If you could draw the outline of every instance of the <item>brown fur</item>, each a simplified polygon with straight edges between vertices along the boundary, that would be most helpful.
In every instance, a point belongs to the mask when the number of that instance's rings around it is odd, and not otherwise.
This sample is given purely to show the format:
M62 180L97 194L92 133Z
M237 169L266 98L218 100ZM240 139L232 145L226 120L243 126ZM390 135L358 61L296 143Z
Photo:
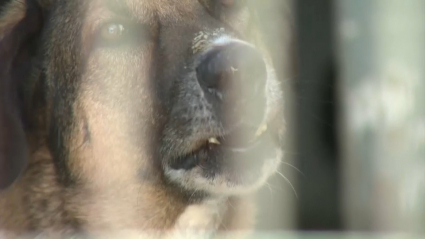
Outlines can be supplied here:
M197 0L166 0L144 1L137 0L113 1L94 0L81 3L66 3L64 10L56 9L50 15L53 28L46 32L46 60L43 66L45 71L47 84L45 91L40 90L41 68L32 68L31 79L26 81L25 114L31 123L26 132L30 151L29 162L21 178L5 191L0 193L0 230L12 235L41 232L55 234L90 232L94 234L128 230L138 232L152 232L154 236L166 232L173 236L180 235L181 228L230 231L237 230L248 230L253 227L255 211L249 196L231 196L218 199L211 204L191 201L191 195L186 195L171 186L153 159L150 142L146 139L161 122L148 78L156 73L149 63L154 57L154 50L158 43L154 41L147 41L144 45L132 50L114 54L98 50L86 55L91 50L93 38L92 33L99 23L99 19L106 19L117 14L108 9L108 3L119 13L125 4L138 21L148 25L155 40L161 38L163 46L190 44L194 34L206 28L213 29L220 26L213 18L204 18L208 11L213 16L217 10L208 0L202 0L207 10ZM234 34L260 45L258 32L252 30L252 12L245 10L237 15L221 13L217 17L235 29ZM5 9L0 19L0 39L6 30L14 27L25 15L25 5L23 1L13 0ZM58 123L69 126L60 138L68 150L61 163L56 162L48 140L51 126ZM174 62L186 55L187 47L173 47L165 49L166 62ZM56 110L56 98L61 95L75 97L64 101L70 103L64 109ZM44 10L49 10L56 2L47 0L38 2ZM73 56L75 41L81 41L82 54ZM64 72L66 80L54 82L55 78L53 72ZM159 24L171 27L161 35L157 35ZM33 105L38 96L46 99L46 104ZM74 32L75 37L68 39L63 38L63 32ZM144 181L140 183L139 172L134 168L142 168ZM83 60L85 64L83 73L78 66ZM60 169L64 164L69 171L68 175ZM111 70L108 66L126 62ZM193 227L191 220L197 221ZM77 82L75 76L81 76Z

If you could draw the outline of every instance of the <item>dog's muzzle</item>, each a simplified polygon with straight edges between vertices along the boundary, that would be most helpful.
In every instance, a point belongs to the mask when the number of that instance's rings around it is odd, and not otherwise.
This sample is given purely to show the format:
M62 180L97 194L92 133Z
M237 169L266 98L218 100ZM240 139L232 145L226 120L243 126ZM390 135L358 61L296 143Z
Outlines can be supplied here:
M170 119L164 134L162 151L166 169L170 168L177 171L181 170L197 172L204 178L213 178L221 175L230 182L237 183L246 183L255 182L263 175L269 175L261 170L269 160L276 158L274 139L275 135L267 127L268 97L265 87L269 81L268 66L260 51L250 44L240 40L226 39L224 40L216 40L205 50L197 53L194 66L185 79L179 82L174 89ZM183 180L175 178L175 181Z

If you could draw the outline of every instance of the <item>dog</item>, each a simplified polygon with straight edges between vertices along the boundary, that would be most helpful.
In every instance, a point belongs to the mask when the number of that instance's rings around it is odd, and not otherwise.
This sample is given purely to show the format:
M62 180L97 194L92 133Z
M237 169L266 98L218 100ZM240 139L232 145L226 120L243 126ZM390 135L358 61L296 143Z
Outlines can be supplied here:
M283 156L282 142L285 134L285 123L283 109L283 93L270 52L258 28L258 13L246 0L73 0L10 0L0 14L0 189L0 231L11 237L27 234L109 236L115 233L144 234L156 237L211 238L223 232L250 231L255 223L255 208L251 197L277 169Z

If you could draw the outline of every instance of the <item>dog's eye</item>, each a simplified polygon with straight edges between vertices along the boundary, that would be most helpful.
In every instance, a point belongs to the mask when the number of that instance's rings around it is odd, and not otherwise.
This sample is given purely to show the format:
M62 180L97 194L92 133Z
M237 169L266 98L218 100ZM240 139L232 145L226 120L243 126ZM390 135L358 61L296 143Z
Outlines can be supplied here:
M107 24L101 28L101 32L100 32L102 39L112 42L119 41L125 34L127 30L122 24L110 23L112 24Z
M115 47L125 45L135 45L142 44L150 39L149 28L145 26L138 24L129 22L125 23L117 21L115 22L111 22L104 24L98 29L97 34L97 38L96 42L97 46L102 47Z
M114 45L122 42L127 38L129 33L129 29L124 24L118 23L107 23L101 27L98 33L98 40L101 42L97 42L100 44L107 45Z

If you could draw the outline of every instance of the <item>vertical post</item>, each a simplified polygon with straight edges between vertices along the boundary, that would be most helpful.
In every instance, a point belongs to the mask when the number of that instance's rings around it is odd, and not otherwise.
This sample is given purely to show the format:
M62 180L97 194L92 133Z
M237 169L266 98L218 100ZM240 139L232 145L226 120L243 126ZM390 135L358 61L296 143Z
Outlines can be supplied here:
M341 118L341 138L344 142L343 185L346 229L425 232L425 75L425 0L338 0L338 30L336 35L339 41L339 60L341 68L340 100L342 101Z
M321 230L339 230L341 226L339 200L339 182L338 178L339 170L339 155L336 137L335 109L338 102L335 102L335 68L333 26L333 6L334 0L323 1L313 0L296 1L297 24L298 72L296 79L295 105L296 129L296 142L295 155L297 166L302 172L297 179L299 198L297 202L297 217L298 229L312 231Z

